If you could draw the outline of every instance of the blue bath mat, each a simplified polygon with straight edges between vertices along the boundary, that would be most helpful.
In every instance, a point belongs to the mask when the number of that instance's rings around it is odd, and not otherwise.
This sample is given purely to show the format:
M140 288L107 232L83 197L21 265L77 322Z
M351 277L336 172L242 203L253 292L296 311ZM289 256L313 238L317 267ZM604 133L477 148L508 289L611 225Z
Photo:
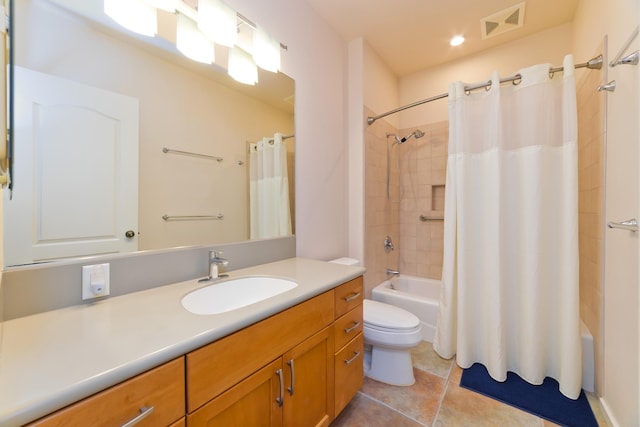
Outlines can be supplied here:
M469 368L463 370L460 386L479 393L525 411L560 425L568 427L599 427L583 390L577 400L569 399L560 393L558 381L547 377L541 385L532 385L522 379L516 374L511 372L507 372L507 381L499 382L491 378L483 364L476 363Z

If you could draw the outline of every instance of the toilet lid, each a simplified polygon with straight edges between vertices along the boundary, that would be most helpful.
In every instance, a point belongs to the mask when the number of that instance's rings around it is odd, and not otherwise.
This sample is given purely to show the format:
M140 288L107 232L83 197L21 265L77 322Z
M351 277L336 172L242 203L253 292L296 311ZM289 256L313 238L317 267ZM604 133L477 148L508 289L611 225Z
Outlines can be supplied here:
M379 328L401 330L406 330L415 329L420 323L419 318L413 314L401 308L388 304L365 299L363 309L364 323Z

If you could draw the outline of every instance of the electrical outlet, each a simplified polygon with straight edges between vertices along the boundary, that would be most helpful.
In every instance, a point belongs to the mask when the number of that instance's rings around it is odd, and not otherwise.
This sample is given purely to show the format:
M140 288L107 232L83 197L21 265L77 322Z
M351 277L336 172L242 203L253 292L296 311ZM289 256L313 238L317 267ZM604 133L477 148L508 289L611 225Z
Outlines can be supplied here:
M110 294L109 267L110 267L109 263L101 264L82 266L82 300L86 300L103 297Z

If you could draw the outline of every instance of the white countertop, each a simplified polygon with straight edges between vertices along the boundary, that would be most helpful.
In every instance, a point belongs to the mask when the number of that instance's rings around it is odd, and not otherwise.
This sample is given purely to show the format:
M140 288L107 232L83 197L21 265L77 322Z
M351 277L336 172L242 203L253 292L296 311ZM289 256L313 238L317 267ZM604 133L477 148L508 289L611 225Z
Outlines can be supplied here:
M258 303L226 313L213 315L194 315L182 307L181 298L190 291L211 284L194 280L165 286L90 303L20 318L0 323L0 426L19 426L159 365L337 286L364 273L363 268L298 258L294 258L230 272L230 277L265 275L286 278L299 283L296 288Z

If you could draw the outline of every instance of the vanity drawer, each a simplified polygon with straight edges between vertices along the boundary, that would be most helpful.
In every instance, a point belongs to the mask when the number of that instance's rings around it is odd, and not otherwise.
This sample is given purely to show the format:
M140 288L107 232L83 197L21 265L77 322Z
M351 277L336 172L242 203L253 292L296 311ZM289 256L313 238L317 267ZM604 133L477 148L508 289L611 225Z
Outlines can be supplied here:
M363 277L361 276L341 285L335 288L335 317L338 318L362 303L363 299Z
M34 422L30 426L63 426L67 427L104 426L122 425L141 415L144 407L150 409L150 414L135 425L142 427L168 426L184 417L185 411L184 376L184 356L176 359L85 399Z
M363 330L363 305L359 305L342 316L335 321L334 328L335 349L338 350L350 341Z
M213 343L187 354L186 358L187 374L187 408L190 413L245 378L334 321L334 291L329 291L272 316Z
M334 362L335 376L335 414L339 414L354 396L361 387L363 383L364 336L361 332L350 342L343 348L335 354Z

